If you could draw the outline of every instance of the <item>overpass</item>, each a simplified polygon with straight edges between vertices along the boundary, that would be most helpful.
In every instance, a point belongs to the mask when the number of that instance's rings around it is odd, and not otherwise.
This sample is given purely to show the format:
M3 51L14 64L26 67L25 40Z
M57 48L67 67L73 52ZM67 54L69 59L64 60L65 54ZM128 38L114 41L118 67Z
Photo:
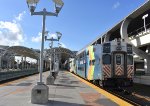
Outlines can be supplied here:
M99 36L94 40L87 45L87 46L89 45L102 44L104 42L111 41L117 38L119 38L123 39L127 42L131 43L133 46L134 53L139 57L146 60L145 63L145 69L146 73L150 73L150 55L149 57L150 49L150 42L149 38L150 32L150 1L148 0L141 6L124 18L113 27L112 28L108 30L104 33ZM145 27L144 24L144 20L141 18L145 15L147 15L148 14L149 16L145 18ZM79 51L80 53L84 48ZM139 58L138 61L140 61ZM136 58L135 60L137 60Z

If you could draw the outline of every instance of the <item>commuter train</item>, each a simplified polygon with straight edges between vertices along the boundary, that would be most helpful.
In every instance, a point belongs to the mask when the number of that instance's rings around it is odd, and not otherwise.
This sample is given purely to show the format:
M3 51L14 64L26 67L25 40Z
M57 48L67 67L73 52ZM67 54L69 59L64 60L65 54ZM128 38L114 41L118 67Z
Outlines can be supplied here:
M133 80L132 79L133 74L134 70L133 52L132 45L123 41L119 40L114 40L112 41L106 42L102 44L91 45L87 47L83 50L77 53L76 58L73 59L72 57L70 60L70 71L78 75L83 78L96 83L100 85L101 86L128 86L132 85Z

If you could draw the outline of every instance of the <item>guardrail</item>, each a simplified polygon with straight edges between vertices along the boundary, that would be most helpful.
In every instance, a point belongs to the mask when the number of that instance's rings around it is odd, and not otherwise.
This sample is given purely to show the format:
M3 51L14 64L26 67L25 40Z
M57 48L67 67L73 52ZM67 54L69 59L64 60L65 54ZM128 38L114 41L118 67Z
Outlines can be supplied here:
M150 24L149 22L146 26L146 33L144 27L145 26L138 28L140 29L137 29L129 33L128 35L130 39L133 39L138 36L138 37L143 35L147 33L150 33Z
M26 76L38 73L37 69L28 69L30 70L25 70L15 71L1 72L0 73L0 82L3 81L10 80L11 79L18 78L24 76Z

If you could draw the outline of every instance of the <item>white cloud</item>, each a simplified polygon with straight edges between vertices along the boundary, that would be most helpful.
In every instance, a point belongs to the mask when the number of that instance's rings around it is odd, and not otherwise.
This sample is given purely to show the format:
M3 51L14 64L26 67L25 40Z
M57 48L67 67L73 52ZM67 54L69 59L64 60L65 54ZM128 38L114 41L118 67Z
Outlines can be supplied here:
M18 17L11 21L0 21L0 45L9 45L7 46L21 45L24 41L24 37L25 39L24 34L22 28L20 24L17 20L21 21L23 16L24 13L25 15L25 12L21 12L23 13L20 13Z
M112 8L115 9L119 7L120 6L120 2L116 2L113 6Z
M50 37L51 38L54 37L52 38L57 39L57 35L55 34L50 34L49 38Z
M26 14L26 11L24 11L21 13L16 17L15 18L17 21L21 21L23 19L23 15Z
M33 42L41 42L42 40L42 35L40 31L38 34L39 35L35 37L33 36L31 40Z
M68 47L63 43L61 41L60 45L61 43L61 47L66 48Z
M42 33L40 32L39 31L38 36L33 36L31 40L33 42L41 42L42 40ZM57 35L55 34L50 34L50 36L49 34L47 38L51 38L54 37L52 38L57 39Z

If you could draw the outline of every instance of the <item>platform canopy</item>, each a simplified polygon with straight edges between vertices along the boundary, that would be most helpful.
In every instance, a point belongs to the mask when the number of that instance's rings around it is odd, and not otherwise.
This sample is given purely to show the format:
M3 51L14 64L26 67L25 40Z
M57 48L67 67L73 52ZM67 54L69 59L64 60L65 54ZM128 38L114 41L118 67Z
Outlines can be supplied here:
M61 56L61 61L64 61L71 57L75 57L75 53L72 51L66 48L61 48L63 47L59 48L61 47L54 47L56 48L48 49L46 51L46 56L50 57L53 53L54 55L54 50L55 52L55 54L60 54Z
M33 49L28 48L23 46L12 46L8 48L7 48L6 52L12 52L18 55L29 57L35 59L39 59L39 53L37 52Z

